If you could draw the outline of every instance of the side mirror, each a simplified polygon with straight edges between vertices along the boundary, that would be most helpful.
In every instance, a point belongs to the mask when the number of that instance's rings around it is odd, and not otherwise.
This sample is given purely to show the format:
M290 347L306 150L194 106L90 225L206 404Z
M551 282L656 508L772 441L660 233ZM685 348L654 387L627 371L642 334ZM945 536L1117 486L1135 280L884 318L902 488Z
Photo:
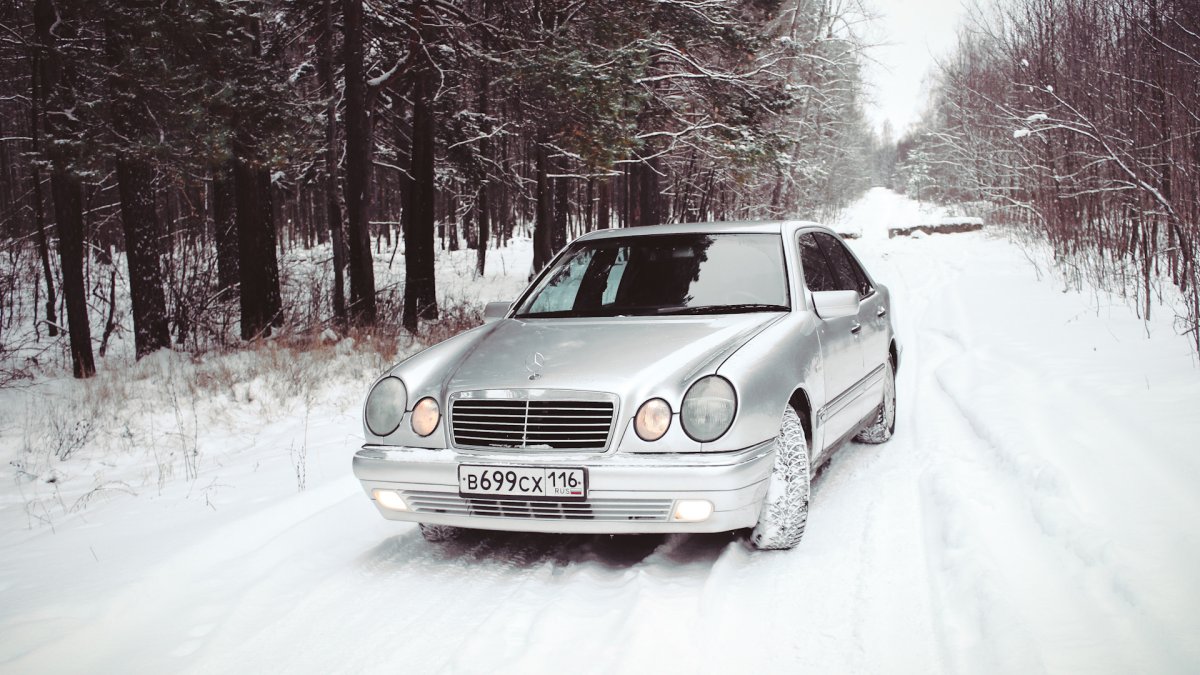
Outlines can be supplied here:
M813 303L816 312L820 318L828 320L857 315L859 307L860 297L858 291L848 290L840 291L821 291L812 293Z
M487 324L504 318L508 312L511 303L507 302L490 302L485 305L484 314L484 323Z

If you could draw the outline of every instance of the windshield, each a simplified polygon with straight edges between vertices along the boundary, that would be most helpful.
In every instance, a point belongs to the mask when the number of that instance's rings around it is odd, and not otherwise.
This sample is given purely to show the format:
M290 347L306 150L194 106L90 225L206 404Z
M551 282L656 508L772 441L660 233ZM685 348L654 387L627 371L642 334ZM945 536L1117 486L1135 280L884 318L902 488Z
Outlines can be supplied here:
M790 307L780 235L729 233L640 236L579 242L566 252L540 280L516 313L517 318L736 313L762 311L787 311Z

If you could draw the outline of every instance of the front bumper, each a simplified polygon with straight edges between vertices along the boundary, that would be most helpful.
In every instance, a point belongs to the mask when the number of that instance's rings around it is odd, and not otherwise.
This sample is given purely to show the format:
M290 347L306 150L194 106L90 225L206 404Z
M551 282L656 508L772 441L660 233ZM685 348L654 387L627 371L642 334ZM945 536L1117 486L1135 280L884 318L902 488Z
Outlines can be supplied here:
M409 506L408 511L395 511L376 504L384 518L471 528L531 532L612 534L635 533L718 532L753 526L757 523L775 458L774 439L743 450L725 453L568 455L467 454L450 449L438 450L373 445L365 446L355 454L352 469L370 498L376 488L400 492ZM516 497L489 499L459 497L458 489L458 465L586 467L588 471L589 489L586 502L520 501ZM714 506L712 515L701 522L674 521L675 502L683 499L709 500Z

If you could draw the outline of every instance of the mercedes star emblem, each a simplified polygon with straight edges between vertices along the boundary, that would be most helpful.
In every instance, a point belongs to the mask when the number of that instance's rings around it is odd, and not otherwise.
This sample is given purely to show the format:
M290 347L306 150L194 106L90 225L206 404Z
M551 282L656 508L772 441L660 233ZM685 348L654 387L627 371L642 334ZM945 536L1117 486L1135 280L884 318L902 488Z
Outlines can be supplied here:
M544 366L544 356L539 352L534 352L527 357L525 363L526 370L530 372L529 380L535 380L541 377Z

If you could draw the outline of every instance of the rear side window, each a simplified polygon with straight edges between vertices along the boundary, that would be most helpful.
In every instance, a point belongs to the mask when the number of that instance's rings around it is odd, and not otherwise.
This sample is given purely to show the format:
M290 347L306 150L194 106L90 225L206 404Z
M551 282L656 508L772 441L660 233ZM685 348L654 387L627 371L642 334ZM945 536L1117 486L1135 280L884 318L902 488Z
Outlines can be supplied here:
M834 237L824 233L815 233L814 236L824 251L834 273L838 279L838 288L845 290L857 290L862 298L871 294L874 290L865 272L846 248L844 244Z
M811 233L801 234L799 239L802 265L807 288L814 292L838 290L840 289L837 279L830 267L824 254Z

